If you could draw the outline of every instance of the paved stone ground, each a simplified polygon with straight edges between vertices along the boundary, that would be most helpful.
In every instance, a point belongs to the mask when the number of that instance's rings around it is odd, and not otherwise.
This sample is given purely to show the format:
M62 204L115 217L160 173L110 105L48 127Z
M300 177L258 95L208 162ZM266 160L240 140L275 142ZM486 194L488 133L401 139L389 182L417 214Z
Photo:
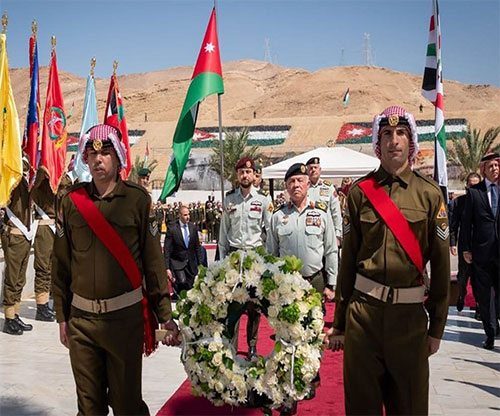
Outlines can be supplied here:
M0 333L0 415L19 415L56 416L76 414L76 394L67 351L58 341L58 328L56 324L34 321L35 311L35 301L28 300L22 303L21 316L34 325L34 330L18 337ZM434 415L498 415L500 410L500 340L492 352L480 348L484 337L481 323L473 319L473 312L468 310L458 314L455 308L451 307L443 343L440 352L431 359L430 413ZM162 347L156 354L144 360L143 385L144 397L149 406L151 414L155 414L174 392L185 378L185 373L179 361L179 349ZM3 314L0 314L0 328L3 327Z

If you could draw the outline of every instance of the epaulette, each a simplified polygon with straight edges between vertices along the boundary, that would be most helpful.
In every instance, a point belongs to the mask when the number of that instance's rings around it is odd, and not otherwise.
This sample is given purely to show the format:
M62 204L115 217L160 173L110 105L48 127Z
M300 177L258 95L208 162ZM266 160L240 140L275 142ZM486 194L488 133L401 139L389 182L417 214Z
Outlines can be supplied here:
M87 182L81 182L73 184L68 188L68 189L67 193L71 192L80 188L89 183Z
M280 205L275 205L273 211L273 213L275 213L282 209L285 205L286 207L286 204L282 204Z
M227 192L226 191L226 196L230 195L234 193L235 193L236 189L233 189L231 190Z
M429 178L423 175L417 171L413 169L413 173L418 177L422 179L426 182L433 186L433 187L441 193L442 192L441 189L437 183L437 182L434 181L434 179Z
M149 197L150 197L150 195L148 191L142 186L136 183L131 181L126 180L122 182L127 186L140 190L143 193Z
M318 201L315 203L315 207L324 211L325 212L327 212L327 205L325 203Z
M262 195L267 196L269 195L269 192L265 190L259 188L257 191L258 193Z
M332 183L331 182L327 180L323 180L322 182L324 182L322 183L328 186L332 186Z
M369 178L375 174L376 170L374 170L370 172L369 173L353 182L350 189L354 188L356 186L361 182Z

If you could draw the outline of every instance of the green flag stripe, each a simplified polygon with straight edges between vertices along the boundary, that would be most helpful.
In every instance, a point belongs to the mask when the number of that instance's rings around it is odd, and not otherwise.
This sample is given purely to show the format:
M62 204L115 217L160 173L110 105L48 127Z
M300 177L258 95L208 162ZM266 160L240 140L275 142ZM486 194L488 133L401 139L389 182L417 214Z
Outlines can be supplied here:
M191 110L194 106L198 105L200 101L212 94L224 92L222 77L216 73L210 72L203 72L198 75L191 81L176 129L174 135L172 149L173 147L174 158L169 167L160 198L162 200L172 194L177 189L180 182L189 157L196 120L193 120Z
M447 155L446 136L445 130L445 126L443 125L436 137L436 139L446 155Z
M427 56L436 56L436 44L428 44L427 51Z

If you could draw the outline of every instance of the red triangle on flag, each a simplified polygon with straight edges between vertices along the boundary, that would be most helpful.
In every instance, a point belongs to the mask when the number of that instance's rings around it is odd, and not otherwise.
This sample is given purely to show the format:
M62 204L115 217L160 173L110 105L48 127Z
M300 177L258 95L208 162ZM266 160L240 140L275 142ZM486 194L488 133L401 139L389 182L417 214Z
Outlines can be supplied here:
M372 135L372 128L365 127L358 124L348 123L342 126L339 132L338 136L337 141L342 141L359 138Z
M199 74L203 72L214 72L222 77L222 72L219 47L217 33L215 9L214 7L211 15L204 39L199 53L197 62L195 66L192 78L193 79Z

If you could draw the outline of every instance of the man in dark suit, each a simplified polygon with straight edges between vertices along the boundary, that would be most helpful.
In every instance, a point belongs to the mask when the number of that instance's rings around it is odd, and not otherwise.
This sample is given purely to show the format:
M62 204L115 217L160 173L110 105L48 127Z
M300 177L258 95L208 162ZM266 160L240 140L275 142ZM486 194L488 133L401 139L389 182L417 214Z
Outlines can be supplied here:
M467 284L470 276L472 277L472 267L465 260L463 256L463 248L461 244L457 245L459 237L459 231L461 227L463 214L466 200L466 193L453 200L453 216L450 222L450 251L453 256L458 256L458 268L457 279L459 294L456 307L459 312L463 311L465 298L467 291ZM482 181L480 175L475 172L471 172L466 179L466 190ZM475 297L475 285L473 279L471 277L471 283Z
M481 161L480 167L481 173L485 179L478 184L470 188L467 195L460 236L460 243L464 250L463 255L466 262L472 264L473 274L476 285L476 295L478 299L483 326L487 337L482 347L493 350L495 334L498 330L499 307L498 303L500 274L499 267L499 254L498 215L499 195L498 182L500 170L500 154L487 154Z
M181 206L179 213L179 220L169 227L165 238L164 251L167 275L172 284L174 290L177 295L183 290L188 290L192 288L196 276L198 272L198 265L202 263L202 255L197 228L194 224L190 222L190 215L188 206Z

